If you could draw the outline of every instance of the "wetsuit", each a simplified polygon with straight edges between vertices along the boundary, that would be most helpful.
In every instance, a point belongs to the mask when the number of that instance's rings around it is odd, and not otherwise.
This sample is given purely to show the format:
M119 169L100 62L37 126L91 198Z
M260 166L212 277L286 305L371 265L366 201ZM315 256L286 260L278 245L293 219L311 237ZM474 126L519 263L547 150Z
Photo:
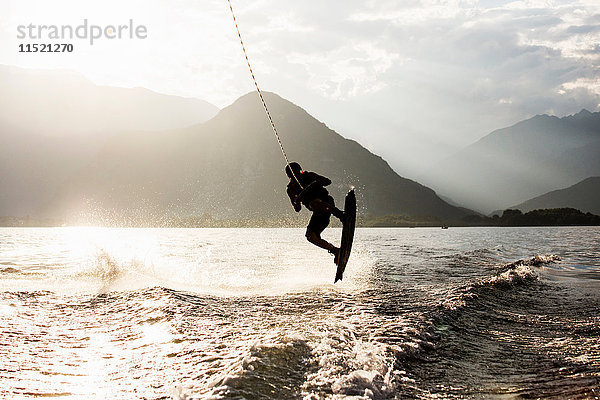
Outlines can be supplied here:
M307 233L314 232L319 235L329 225L331 213L318 210L313 210L310 206L311 201L318 199L328 203L335 208L334 199L330 196L328 192L324 187L330 185L331 181L329 178L321 176L313 172L303 171L296 176L305 190L303 194L303 191L294 178L291 179L287 186L287 193L293 206L298 213L302 207L296 201L297 197L302 193L301 203L309 210L314 212L307 227Z

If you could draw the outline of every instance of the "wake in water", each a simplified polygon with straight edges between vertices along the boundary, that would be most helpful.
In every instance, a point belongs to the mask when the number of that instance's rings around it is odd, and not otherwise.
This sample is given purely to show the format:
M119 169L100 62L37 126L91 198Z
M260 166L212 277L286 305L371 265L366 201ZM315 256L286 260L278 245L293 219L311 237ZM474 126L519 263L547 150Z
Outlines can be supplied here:
M254 258L242 257L246 233L227 230L202 237L203 232L174 230L149 239L148 232L110 232L152 245L126 251L105 241L68 259L62 246L47 246L44 256L25 257L15 249L0 253L0 280L4 289L0 296L0 397L63 396L67 398L155 399L264 398L289 399L351 398L361 399L416 398L595 398L600 382L600 299L595 279L581 279L579 265L586 265L585 277L599 271L592 260L575 259L559 246L537 245L552 256L537 256L507 263L502 256L524 252L513 245L525 234L531 247L531 233L515 230L498 235L498 230L464 230L459 238L447 238L432 230L359 230L357 252L343 285L331 285L333 269L328 258L302 248L281 258L271 251L256 254ZM294 249L296 230L253 230L257 243ZM314 260L312 265L282 264L283 260ZM66 281L68 287L85 286L76 291L55 290ZM290 276L294 271L301 276L297 283ZM593 254L597 249L590 247L584 253ZM214 279L215 287L210 291L209 280ZM560 230L555 243L563 241ZM465 247L455 246L462 239Z

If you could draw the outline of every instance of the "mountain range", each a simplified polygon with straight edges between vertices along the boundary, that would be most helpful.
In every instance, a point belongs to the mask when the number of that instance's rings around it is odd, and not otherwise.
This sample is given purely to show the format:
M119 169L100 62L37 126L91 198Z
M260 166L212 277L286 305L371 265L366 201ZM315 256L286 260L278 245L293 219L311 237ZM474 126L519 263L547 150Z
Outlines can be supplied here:
M203 100L162 94L143 88L125 88L96 85L80 74L69 70L39 70L0 65L0 126L2 130L13 129L54 137L113 134L118 131L137 130L161 130L187 126L210 119L219 111L217 107Z
M33 70L0 65L0 161L0 215L20 216L34 213L52 199L58 187L89 163L110 137L118 133L133 129L160 130L177 128L208 120L218 112L218 108L205 101L161 94L142 88L128 89L95 85L77 73L57 70Z
M61 71L36 71L10 67L0 67L0 89L4 90L0 112L0 215L26 215L111 224L115 221L159 221L166 218L208 215L220 219L267 219L288 218L293 212L285 191L287 179L283 171L285 163L256 93L249 93L222 110L200 100L161 95L141 88L129 89L98 86L77 74ZM446 220L460 219L472 212L449 204L437 196L434 191L414 181L400 177L382 158L370 152L355 141L344 138L294 104L272 93L264 93L289 156L309 170L328 176L334 183L328 188L339 203L350 186L358 188L359 213L376 215L395 214L435 217Z
M285 163L257 94L249 93L222 110L212 119L204 123L180 129L156 132L137 131L117 134L107 141L92 161L58 191L56 197L43 212L48 215L109 215L113 218L158 219L162 216L177 217L208 214L219 219L259 218L273 219L284 218L294 214L285 190L288 180L283 171ZM297 106L273 93L264 93L288 155L307 169L329 177L334 183L328 188L337 201L341 202L346 191L352 186L357 187L359 212L377 215L398 214L417 216L434 216L444 219L459 219L471 213L467 210L450 205L438 197L433 190L400 176L380 157L371 153L355 141L344 138Z
M154 222L166 219L208 216L218 219L284 220L294 215L285 192L287 179L283 171L285 162L260 102L254 92L245 95L221 110L204 101L164 95L140 88L126 89L95 85L80 75L62 71L38 71L0 66L0 87L3 91L0 110L0 216L32 216L110 224L116 221ZM350 187L356 187L360 214L378 216L393 214L457 222L475 213L461 204L484 211L514 207L527 211L532 207L575 207L594 212L593 203L597 197L597 181L593 179L521 204L527 200L600 174L600 113L585 111L563 118L540 115L492 133L443 161L420 177L442 195L415 181L401 177L383 159L352 140L345 138L308 114L305 110L273 93L264 93L290 160L332 179L333 183L328 189L339 204Z
M520 122L512 126L494 131L468 147L442 161L429 171L423 174L420 180L428 184L441 194L462 205L487 213L493 210L504 209L550 191L567 187L589 177L600 175L600 113L583 110L577 114L561 118L547 115L539 115Z
M593 214L600 215L600 177L590 177L574 185L564 189L556 190L534 198L520 204L509 207L512 209L520 209L523 213L537 209L544 209L563 208L568 207L575 208L583 212L589 212Z

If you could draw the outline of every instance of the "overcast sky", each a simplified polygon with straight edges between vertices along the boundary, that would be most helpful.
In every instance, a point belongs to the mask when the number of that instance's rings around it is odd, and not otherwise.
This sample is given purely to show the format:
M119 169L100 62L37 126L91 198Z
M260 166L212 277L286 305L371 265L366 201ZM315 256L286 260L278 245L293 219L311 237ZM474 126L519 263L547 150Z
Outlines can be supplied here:
M415 177L432 162L492 131L536 114L547 113L561 116L578 112L582 107L597 112L600 101L600 0L570 1L426 1L348 0L342 1L232 0L261 89L272 91L296 103L345 137L350 137L387 159L402 176ZM96 83L130 87L141 86L164 93L202 98L222 108L253 89L229 12L227 0L108 0L89 2L77 0L0 0L0 63L35 68L65 68L78 71ZM75 44L73 54L21 54L17 45L41 41L17 39L17 25L80 25L85 17L95 25L144 24L147 28L147 39L98 40L93 46L84 40L55 40Z

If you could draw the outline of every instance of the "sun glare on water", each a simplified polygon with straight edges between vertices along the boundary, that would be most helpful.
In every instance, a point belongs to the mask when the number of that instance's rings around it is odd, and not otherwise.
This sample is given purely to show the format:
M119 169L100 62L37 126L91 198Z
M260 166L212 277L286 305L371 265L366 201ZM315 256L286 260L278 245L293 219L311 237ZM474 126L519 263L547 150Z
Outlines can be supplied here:
M164 287L183 291L224 296L243 296L265 294L281 294L331 286L337 290L348 290L355 287L368 273L372 261L358 243L351 258L348 271L358 268L364 271L359 274L349 272L342 284L332 285L336 270L332 257L324 251L313 246L305 240L302 228L293 233L286 229L173 229L66 227L51 229L25 231L32 237L9 252L32 275L15 275L13 279L22 279L20 286L63 293L104 293L153 287ZM339 241L340 229L332 229L323 236L333 242ZM45 235L42 241L37 235Z

